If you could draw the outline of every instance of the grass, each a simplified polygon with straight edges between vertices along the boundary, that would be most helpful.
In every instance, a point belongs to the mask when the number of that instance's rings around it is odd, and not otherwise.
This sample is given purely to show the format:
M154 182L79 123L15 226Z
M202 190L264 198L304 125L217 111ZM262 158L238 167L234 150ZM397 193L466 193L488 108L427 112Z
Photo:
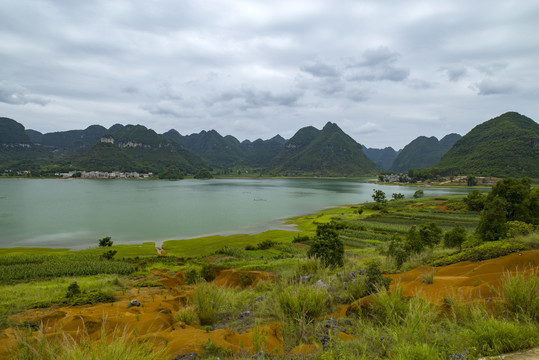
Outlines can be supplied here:
M255 246L259 243L265 240L271 240L277 242L286 242L291 243L296 232L281 230L272 230L253 235L239 234L226 236L218 235L192 239L180 240L171 240L163 242L163 248L168 254L180 257L184 257L207 256L219 250L225 245L232 247L239 247L243 248L247 245L251 245Z
M502 293L507 309L515 319L539 322L539 275L536 270L529 273L520 273L514 274L506 273L503 280Z

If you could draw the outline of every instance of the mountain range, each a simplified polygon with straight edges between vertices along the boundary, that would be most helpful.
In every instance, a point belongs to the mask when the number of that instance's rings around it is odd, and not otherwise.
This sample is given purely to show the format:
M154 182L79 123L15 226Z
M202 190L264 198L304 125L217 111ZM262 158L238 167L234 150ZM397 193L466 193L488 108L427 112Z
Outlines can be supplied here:
M383 149L365 148L341 130L337 124L329 122L320 130L310 126L299 129L288 141L279 135L267 140L241 141L230 135L224 136L213 130L183 136L174 128L161 135L141 125L114 125L109 128L94 124L83 130L74 130L42 134L36 130L25 129L23 125L9 118L0 118L0 170L13 169L41 170L46 173L71 170L133 171L158 173L173 165L186 174L193 174L200 169L206 167L218 174L231 174L241 170L272 176L370 176L380 171L405 172L410 169L424 169L431 168L440 174L466 174L500 176L526 176L539 177L538 171L539 132L537 122L517 113L507 113L479 125L463 137L457 134L450 134L442 138L420 136L397 152L389 146Z

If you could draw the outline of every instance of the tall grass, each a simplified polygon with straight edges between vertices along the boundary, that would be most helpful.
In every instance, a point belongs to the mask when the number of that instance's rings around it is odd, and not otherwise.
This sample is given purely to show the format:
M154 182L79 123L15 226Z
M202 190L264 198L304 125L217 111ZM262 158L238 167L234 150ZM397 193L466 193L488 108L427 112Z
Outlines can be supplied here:
M217 319L217 314L222 311L226 300L225 291L217 286L212 284L201 283L197 285L192 294L192 302L201 325L210 325L215 323Z
M71 336L64 334L51 337L44 335L42 328L32 337L27 334L20 333L17 343L9 352L9 359L14 360L55 360L59 359L64 360L123 360L127 359L148 360L157 360L168 359L166 347L157 345L148 340L138 340L134 341L135 337L125 331L122 332L115 330L110 337L103 327L100 341L93 341L88 337L83 337L82 341L77 341Z
M535 269L528 274L518 273L513 275L509 273L504 274L502 286L502 292L505 303L508 310L515 318L523 320L539 321L539 274Z

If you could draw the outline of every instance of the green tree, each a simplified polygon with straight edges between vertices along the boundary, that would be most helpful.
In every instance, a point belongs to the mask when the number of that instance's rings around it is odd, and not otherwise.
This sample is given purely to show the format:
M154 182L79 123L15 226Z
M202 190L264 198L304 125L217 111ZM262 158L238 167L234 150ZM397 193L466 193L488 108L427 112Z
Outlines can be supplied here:
M393 193L392 196L393 200L398 200L403 199L405 198L404 194L400 193Z
M475 186L477 185L477 181L475 177L473 176L468 176L467 179L467 186Z
M183 174L181 172L176 166L172 165L159 173L158 176L159 179L180 180L184 178Z
M382 190L373 190L374 193L373 193L372 197L373 199L376 203L376 208L379 209L380 209L386 206L387 202L386 195Z
M431 223L424 224L420 226L419 233L422 245L432 248L436 245L439 244L442 238L442 230L435 222L429 222Z
M424 191L422 190L419 190L415 191L415 192L413 196L415 198L420 198L424 196Z
M372 293L376 293L378 290L382 290L382 288L388 289L392 279L387 277L383 277L383 274L380 268L380 264L375 261L369 264L365 272L366 276L367 295Z
M410 255L410 251L402 237L394 234L391 239L389 243L387 251L387 255L392 257L395 259L397 267L399 270L403 263L407 261Z
M455 226L452 230L448 231L444 234L444 246L447 247L456 247L458 246L460 250L462 248L462 244L466 241L467 235L465 228L459 225Z
M414 224L409 230L406 237L405 242L406 246L412 254L413 253L419 253L423 251L424 247L423 242L422 244L421 238L416 226Z
M316 234L307 253L308 257L314 257L321 260L326 267L339 267L344 265L344 244L339 238L335 224L330 223L326 224L318 225Z
M529 178L521 179L516 179L508 178L496 184L487 197L487 202L492 201L496 196L505 200L505 204L507 220L510 221L516 220L531 223L532 217L529 200L531 193L531 182Z
M109 247L113 245L113 241L111 241L111 239L110 235L99 240L99 247Z
M106 260L110 260L114 257L117 252L117 250L108 250L102 254L102 258Z
M469 210L474 211L481 211L484 207L486 200L487 197L481 193L477 190L474 190L465 197L464 197L463 201L467 206Z
M506 201L500 197L495 197L486 203L485 207L481 213L476 232L479 237L484 241L494 241L503 238L507 232L507 218Z
M208 169L205 168L201 168L194 177L196 179L212 179L213 177L213 176Z

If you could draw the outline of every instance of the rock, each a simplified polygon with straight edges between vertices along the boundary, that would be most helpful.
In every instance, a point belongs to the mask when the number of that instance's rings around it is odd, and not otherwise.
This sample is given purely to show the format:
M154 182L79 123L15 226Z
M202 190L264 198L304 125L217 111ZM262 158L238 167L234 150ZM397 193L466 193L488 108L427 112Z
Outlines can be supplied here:
M250 316L251 315L250 311L247 311L240 313L238 316L239 319L242 320Z
M171 360L193 360L197 358L198 354L195 352L191 352L189 353L183 354L179 354L174 358Z
M325 350L329 347L330 343L330 336L327 334L322 337L321 342L323 346L324 351Z
M266 298L266 296L262 295L258 297L255 299L255 302L261 302L265 300Z
M307 274L309 275L301 275L298 279L299 282L306 282L310 281L313 276L312 274Z
M250 358L253 359L260 359L260 360L265 358L266 353L263 351L261 351L256 354L255 354Z
M328 285L323 282L322 280L319 280L311 286L312 288L323 289L328 288Z
M220 323L222 324L215 324L210 327L210 331L212 331L220 329L227 329L227 326L228 325Z
M135 300L131 300L130 303L131 306L141 306L141 304L138 300L134 299Z

